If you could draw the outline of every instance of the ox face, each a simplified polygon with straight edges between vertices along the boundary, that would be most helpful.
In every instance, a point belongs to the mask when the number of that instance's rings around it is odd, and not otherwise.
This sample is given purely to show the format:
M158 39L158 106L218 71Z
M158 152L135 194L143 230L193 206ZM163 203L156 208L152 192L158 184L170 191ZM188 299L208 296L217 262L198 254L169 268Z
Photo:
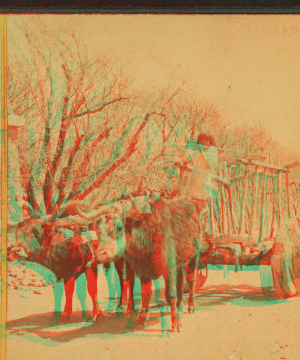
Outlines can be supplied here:
M12 245L8 247L7 252L8 259L17 260L29 260L37 256L41 248L41 247L38 241L33 233L19 230L17 233L16 238L15 244Z
M12 258L15 260L29 260L34 258L38 255L41 250L41 245L39 239L42 237L44 221L43 219L27 219L17 226L14 232L10 233L11 237L7 251L8 259Z
M15 246L9 246L7 249L7 260L12 261L20 261L25 260L29 258L29 255L25 251L23 247Z
M99 245L95 253L97 260L101 263L105 263L113 261L116 258L124 256L126 242L125 237L125 230L123 222L119 219L116 218L112 219L102 219L98 222L98 227L97 234L98 232Z

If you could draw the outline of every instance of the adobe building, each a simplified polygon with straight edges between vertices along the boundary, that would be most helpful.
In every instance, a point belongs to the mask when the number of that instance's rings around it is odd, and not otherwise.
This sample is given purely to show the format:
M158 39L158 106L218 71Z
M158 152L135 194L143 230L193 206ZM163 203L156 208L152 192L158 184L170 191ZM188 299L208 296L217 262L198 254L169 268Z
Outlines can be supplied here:
M25 121L23 117L16 115L13 113L8 116L7 134L8 133L8 200L8 225L11 226L16 225L24 219L23 212L22 208L24 204L24 199L25 193L22 184L20 172L19 149L19 132L21 128L25 125Z

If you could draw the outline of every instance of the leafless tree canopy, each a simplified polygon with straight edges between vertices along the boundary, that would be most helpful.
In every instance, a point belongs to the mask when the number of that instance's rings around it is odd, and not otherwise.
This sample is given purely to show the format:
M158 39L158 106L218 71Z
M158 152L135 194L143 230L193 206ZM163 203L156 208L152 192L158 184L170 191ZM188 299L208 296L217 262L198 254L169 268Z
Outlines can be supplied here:
M124 74L121 67L116 65L109 59L102 57L95 61L90 61L85 54L84 48L73 34L55 33L39 22L26 23L20 24L9 40L8 89L9 112L25 119L25 125L19 129L18 147L20 166L20 180L24 190L25 216L31 219L54 218L76 213L76 206L80 204L81 209L85 210L99 206L104 200L141 189L150 188L157 190L163 189L168 177L168 172L181 154L181 147L189 137L195 138L203 128L215 136L219 147L232 151L230 156L238 156L242 152L246 154L264 151L264 146L274 146L264 130L257 127L246 129L235 129L222 118L217 108L188 94L183 88L161 90L147 94L134 92L130 87L130 81Z

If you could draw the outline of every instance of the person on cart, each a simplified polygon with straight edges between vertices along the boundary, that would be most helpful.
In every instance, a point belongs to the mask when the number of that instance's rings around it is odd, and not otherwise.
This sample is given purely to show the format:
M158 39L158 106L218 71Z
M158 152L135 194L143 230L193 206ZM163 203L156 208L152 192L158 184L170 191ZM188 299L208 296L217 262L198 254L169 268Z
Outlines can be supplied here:
M186 149L181 162L176 164L176 165L180 167L180 196L186 199L195 202L198 210L199 222L202 211L208 211L208 206L210 202L214 197L216 192L214 170L217 164L218 158L218 150L214 139L211 135L207 135L203 133L200 133L197 140L192 139L188 139L186 146ZM210 210L208 214L210 215Z
M194 297L197 284L196 285L196 279L200 278L197 275L199 265L200 255L204 248L205 230L202 218L202 216L206 210L210 215L209 206L209 202L215 192L214 185L214 167L216 166L217 158L217 150L214 138L201 132L199 135L197 140L192 139L188 139L184 153L181 162L175 164L180 168L180 196L190 202L191 201L196 205L197 227L195 237L195 245L198 250L196 258L191 260L191 261L196 263L190 263L189 267L196 270L194 272L188 273L188 282L194 287L192 293ZM189 303L194 303L194 301L190 301ZM206 278L207 274L203 277Z

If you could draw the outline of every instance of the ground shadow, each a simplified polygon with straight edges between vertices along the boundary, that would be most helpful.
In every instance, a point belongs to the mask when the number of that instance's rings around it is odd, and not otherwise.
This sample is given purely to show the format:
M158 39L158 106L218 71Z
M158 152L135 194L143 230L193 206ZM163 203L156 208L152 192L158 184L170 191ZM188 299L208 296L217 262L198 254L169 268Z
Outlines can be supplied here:
M262 293L260 287L255 287L247 285L219 285L217 286L212 286L204 288L197 292L196 299L196 307L195 311L199 311L203 310L212 309L218 305L223 305L232 302L239 306L268 306L273 305L287 301L287 299L280 299L276 297L274 293L269 292L267 295ZM237 303L236 300L242 300Z
M147 322L148 326L142 331L135 331L134 326L137 319L138 313L128 314L122 314L99 317L94 322L90 321L82 321L81 312L74 313L68 322L63 319L57 324L51 323L51 313L47 313L29 316L24 318L7 322L6 327L8 340L11 336L26 336L30 341L33 335L35 343L39 337L41 342L46 339L52 341L48 344L53 346L53 342L60 343L68 342L80 338L88 336L98 336L110 338L115 335L121 336L125 336L133 333L137 336L161 336L160 323L160 314L157 310L157 313L151 313ZM149 329L148 327L156 324L158 329Z
M114 336L165 336L161 329L161 317L160 312L156 305L152 304L146 328L141 331L135 331L134 327L137 317L137 313L106 316L98 318L95 322L82 322L81 313L79 312L74 313L70 322L65 323L64 319L57 325L49 324L52 313L38 314L7 322L6 326L8 339L12 336L24 336L29 340L36 342L39 341L49 346L53 346L88 336L106 338L110 338ZM205 310L212 311L220 305L224 305L232 302L239 306L263 306L277 304L287 300L281 300L262 294L260 288L244 285L233 286L227 285L214 286L206 287L197 292L196 297L196 312ZM188 294L184 295L185 310L187 310ZM169 319L169 312L164 314Z

